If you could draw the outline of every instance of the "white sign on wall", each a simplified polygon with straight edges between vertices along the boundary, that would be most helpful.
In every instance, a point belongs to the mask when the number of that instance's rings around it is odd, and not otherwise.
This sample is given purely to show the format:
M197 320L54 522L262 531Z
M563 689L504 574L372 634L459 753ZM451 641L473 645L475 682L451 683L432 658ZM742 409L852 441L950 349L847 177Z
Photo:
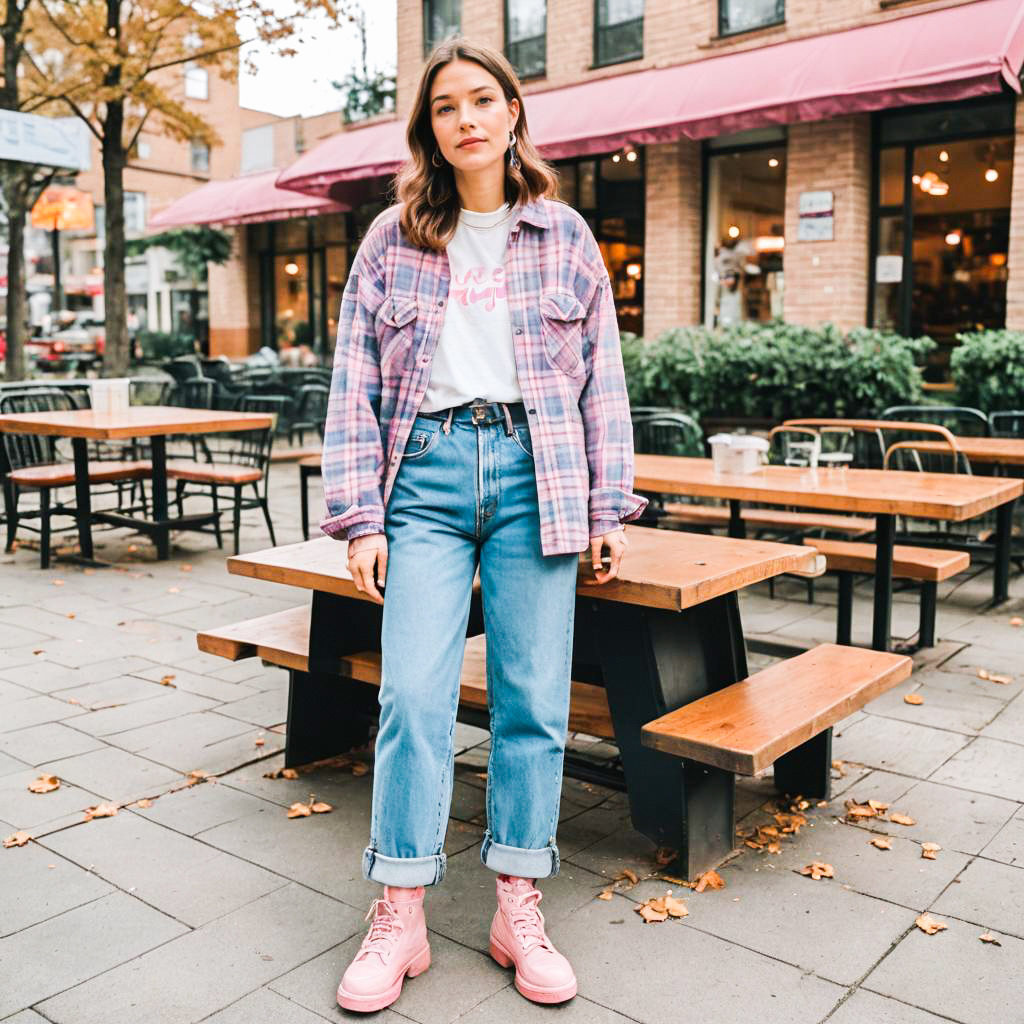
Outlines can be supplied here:
M830 191L809 191L800 193L798 207L799 215L797 241L821 241L834 239L834 193Z
M876 256L875 279L877 283L901 283L903 276L903 256L887 254Z
M91 165L91 134L87 126L78 117L52 118L0 109L0 160L16 161L78 171L89 170Z

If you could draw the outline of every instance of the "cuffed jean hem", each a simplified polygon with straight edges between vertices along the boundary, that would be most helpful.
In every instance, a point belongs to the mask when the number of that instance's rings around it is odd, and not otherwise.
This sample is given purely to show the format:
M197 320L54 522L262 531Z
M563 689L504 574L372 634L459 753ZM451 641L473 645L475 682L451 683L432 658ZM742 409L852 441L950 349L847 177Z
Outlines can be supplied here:
M555 845L539 849L527 849L508 846L496 843L488 830L485 834L481 847L481 862L487 867L497 873L535 879L550 877L558 874L560 863L558 851Z
M441 882L446 870L446 857L444 853L432 856L411 858L396 858L383 855L368 846L363 852L363 878L383 884L409 888L421 885L428 886Z

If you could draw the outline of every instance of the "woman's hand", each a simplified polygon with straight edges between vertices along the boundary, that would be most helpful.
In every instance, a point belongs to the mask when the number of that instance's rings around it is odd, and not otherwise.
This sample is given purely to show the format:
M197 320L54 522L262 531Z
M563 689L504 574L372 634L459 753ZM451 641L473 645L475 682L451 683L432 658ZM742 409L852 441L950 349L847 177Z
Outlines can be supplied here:
M348 568L353 578L357 590L368 595L375 603L384 604L384 599L377 587L385 587L388 556L388 546L386 536L380 533L360 536L348 542Z
M585 580L585 584L592 585L603 584L617 576L620 564L628 544L624 530L620 529L600 536L591 538L591 561L595 578L591 580ZM606 546L610 553L608 569L604 569L602 562L602 550Z

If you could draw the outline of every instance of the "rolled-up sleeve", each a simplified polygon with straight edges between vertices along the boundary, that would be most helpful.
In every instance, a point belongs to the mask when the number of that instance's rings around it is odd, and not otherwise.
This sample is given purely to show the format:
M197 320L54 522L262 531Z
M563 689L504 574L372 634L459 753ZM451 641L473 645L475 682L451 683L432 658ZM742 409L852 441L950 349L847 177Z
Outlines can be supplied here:
M378 346L374 318L385 295L374 254L370 231L357 252L342 298L324 437L322 467L327 516L320 523L321 531L338 539L352 539L365 534L384 533L384 509L382 489L385 462L379 418L381 387Z
M595 537L617 529L619 524L638 518L647 506L648 500L633 493L634 461L633 435L628 396L623 367L618 326L611 285L595 241L592 245L598 260L594 273L598 281L584 321L584 358L588 376L580 400L590 478L589 512L590 536Z

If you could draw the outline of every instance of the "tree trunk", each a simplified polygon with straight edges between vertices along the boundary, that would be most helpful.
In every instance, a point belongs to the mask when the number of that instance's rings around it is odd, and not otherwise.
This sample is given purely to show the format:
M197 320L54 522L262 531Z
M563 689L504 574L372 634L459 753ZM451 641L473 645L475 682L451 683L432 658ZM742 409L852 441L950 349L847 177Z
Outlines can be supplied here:
M105 376L125 376L129 368L130 357L126 318L124 193L123 180L126 157L123 142L123 101L112 101L107 104L104 125L102 151L103 161L106 240L104 255L105 348L103 371Z
M28 319L24 252L26 213L26 191L21 174L13 169L4 175L4 195L8 224L7 292L6 301L6 342L5 375L8 381L24 379L25 374L25 361L24 344Z

